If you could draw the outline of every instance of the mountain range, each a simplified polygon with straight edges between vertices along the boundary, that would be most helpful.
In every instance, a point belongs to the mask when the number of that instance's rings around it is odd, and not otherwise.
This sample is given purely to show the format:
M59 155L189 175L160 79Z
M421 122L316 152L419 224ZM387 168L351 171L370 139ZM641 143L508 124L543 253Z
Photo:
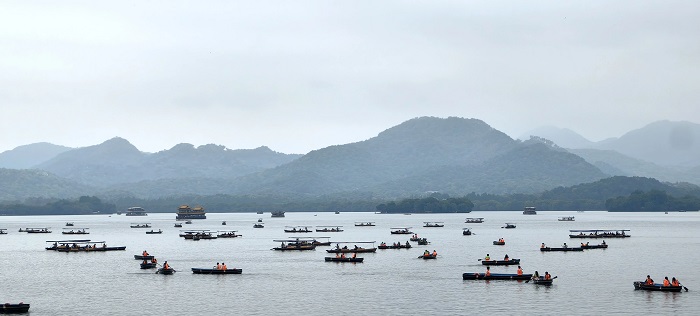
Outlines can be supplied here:
M572 131L553 128L538 130L539 136L525 140L515 140L478 119L421 117L394 126L365 141L328 147L312 151L305 155L293 155L276 152L264 146L253 149L231 149L212 144L196 147L190 144L179 144L170 149L154 153L143 153L126 140L116 137L97 145L79 148L69 148L45 143L26 145L0 154L0 180L0 200L17 201L32 197L74 197L79 194L93 194L107 198L123 197L156 198L188 194L203 195L223 194L274 197L315 198L325 196L349 197L359 196L383 199L406 197L437 191L453 195L462 195L473 192L499 194L532 193L597 181L615 175L652 177L671 182L685 181L698 184L700 171L700 144L696 144L695 137L700 137L698 125L693 123L661 121L604 142L591 142ZM682 156L671 159L650 149L658 148Z

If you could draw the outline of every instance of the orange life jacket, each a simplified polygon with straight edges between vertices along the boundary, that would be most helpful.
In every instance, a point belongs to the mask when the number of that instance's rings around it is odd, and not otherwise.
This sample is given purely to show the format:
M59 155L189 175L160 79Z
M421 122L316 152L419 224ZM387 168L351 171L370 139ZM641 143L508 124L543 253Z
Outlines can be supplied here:
M518 269L517 271L517 275L522 275L523 274L523 270L522 269Z
M227 267L224 263L222 266L222 270L226 271L227 269Z
M678 280L674 280L673 282L672 280L672 286L680 286L680 282L679 284Z
M665 279L663 283L663 286L670 286L670 283L668 279Z

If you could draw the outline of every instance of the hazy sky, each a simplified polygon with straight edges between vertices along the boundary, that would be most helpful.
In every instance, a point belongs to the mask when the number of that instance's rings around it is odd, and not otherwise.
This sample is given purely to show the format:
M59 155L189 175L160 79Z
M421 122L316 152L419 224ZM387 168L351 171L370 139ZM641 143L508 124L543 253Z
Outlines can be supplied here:
M425 116L477 118L514 137L541 125L567 127L594 141L617 135L661 119L700 122L700 1L332 1L137 1L0 1L0 153L20 145L44 141L72 147L95 145L115 136L126 138L143 151L154 152L185 142L197 145L216 143L232 148L254 148L263 145L284 153L303 153L327 146L364 140L408 119Z

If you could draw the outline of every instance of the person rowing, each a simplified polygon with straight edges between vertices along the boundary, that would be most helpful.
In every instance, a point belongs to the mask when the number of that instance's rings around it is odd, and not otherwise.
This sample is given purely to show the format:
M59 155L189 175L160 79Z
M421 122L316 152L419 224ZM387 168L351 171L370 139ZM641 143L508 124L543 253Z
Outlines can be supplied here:
M227 267L225 263L223 262L222 261L221 270L226 271L227 269Z
M505 255L503 260L505 261L509 261L510 259L508 255L507 254Z
M673 276L671 283L672 286L677 287L681 286L678 280L674 277Z
M490 261L490 254L487 254L484 259L486 261Z
M432 255L434 258L435 256L436 258L437 254L436 250L433 250Z
M487 266L485 274L485 277L489 277L491 275L490 268L491 267Z
M671 284L667 276L664 278L663 285L665 287L667 287L671 285Z
M539 275L538 271L535 271L533 275L532 276L532 280L538 280L540 279L540 275Z
M221 265L218 261L215 268L217 269L215 270L221 270Z
M172 268L169 265L167 261L165 261L163 265L163 269L165 270L169 270Z
M545 248L545 243L541 243L540 249L541 248Z
M544 280L551 280L551 275L546 271L544 276Z
M142 256L149 256L148 252L145 250L144 250L142 254Z
M522 266L518 266L517 273L518 276L522 276L523 275L523 271L521 267Z
M653 285L654 283L653 279L651 279L650 275L647 275L647 277L644 283L646 285Z

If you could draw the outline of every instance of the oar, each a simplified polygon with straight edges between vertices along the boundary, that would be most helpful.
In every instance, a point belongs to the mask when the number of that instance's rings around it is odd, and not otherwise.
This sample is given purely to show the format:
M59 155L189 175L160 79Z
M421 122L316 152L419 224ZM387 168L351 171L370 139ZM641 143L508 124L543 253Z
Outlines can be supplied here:
M681 284L678 285L682 286L685 291L688 292L688 288L684 286Z

